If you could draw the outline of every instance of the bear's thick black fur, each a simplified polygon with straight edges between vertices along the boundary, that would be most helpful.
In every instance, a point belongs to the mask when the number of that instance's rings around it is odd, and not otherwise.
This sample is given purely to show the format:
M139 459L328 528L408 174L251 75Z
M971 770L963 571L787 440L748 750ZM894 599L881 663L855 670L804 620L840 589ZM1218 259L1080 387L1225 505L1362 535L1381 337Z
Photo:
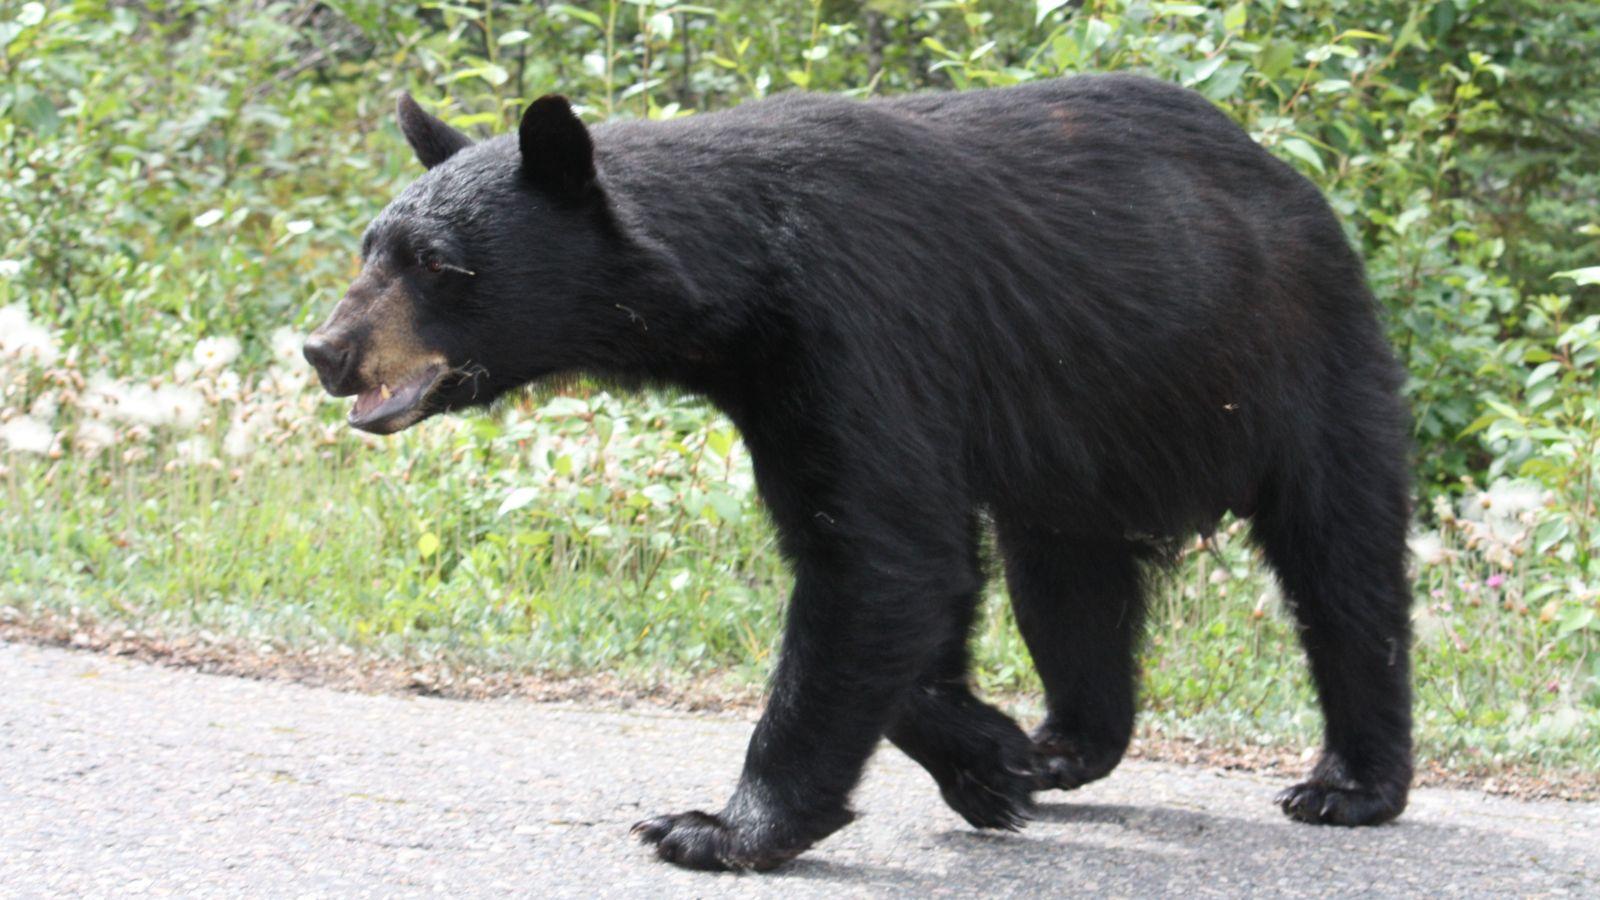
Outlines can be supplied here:
M1017 828L1036 789L1073 788L1111 772L1130 740L1146 560L1233 512L1246 517L1298 620L1325 716L1325 751L1308 779L1279 797L1286 813L1305 822L1357 825L1388 821L1404 808L1411 770L1408 640L1406 413L1362 265L1318 191L1195 93L1139 77L1094 75L1003 89L861 101L799 93L669 122L620 121L586 129L559 97L533 103L516 135L474 144L403 98L402 127L429 171L384 211L366 235L364 275L307 350L335 394L360 393L352 421L376 431L394 431L435 412L481 403L546 374L570 372L685 388L709 398L738 424L796 580L770 703L754 733L737 790L721 812L659 816L635 828L668 861L699 868L771 868L850 821L847 799L877 741L885 735L932 773L949 804L977 827ZM985 576L979 545L992 522L1017 620L1044 682L1049 716L1032 737L969 691L967 641ZM400 390L377 378L409 353L429 363ZM378 344L405 319L404 354Z

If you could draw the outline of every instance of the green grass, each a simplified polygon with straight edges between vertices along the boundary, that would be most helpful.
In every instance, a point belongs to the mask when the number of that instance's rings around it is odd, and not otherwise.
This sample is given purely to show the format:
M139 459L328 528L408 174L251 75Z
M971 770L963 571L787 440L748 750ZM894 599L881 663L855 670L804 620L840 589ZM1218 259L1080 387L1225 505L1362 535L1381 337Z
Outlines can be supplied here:
M788 578L748 481L748 462L725 422L692 401L647 398L623 401L598 393L586 401L563 398L486 418L437 421L379 446L320 425L334 410L316 405L304 423L266 437L253 457L177 466L170 442L142 444L145 459L14 456L1 484L0 551L7 561L0 602L25 608L80 611L177 632L205 630L295 644L345 644L371 654L441 651L487 667L566 674L609 671L637 681L718 672L754 684L772 665ZM1552 769L1600 765L1594 733L1600 710L1593 631L1563 629L1516 602L1483 602L1486 587L1431 599L1438 572L1419 577L1416 683L1420 758L1463 769L1507 764ZM1164 732L1226 743L1299 747L1314 744L1320 723L1292 628L1239 526L1230 527L1155 580L1144 662L1144 720ZM976 679L985 691L1037 695L1037 683L997 580L975 640ZM220 445L222 428L201 426L201 439Z

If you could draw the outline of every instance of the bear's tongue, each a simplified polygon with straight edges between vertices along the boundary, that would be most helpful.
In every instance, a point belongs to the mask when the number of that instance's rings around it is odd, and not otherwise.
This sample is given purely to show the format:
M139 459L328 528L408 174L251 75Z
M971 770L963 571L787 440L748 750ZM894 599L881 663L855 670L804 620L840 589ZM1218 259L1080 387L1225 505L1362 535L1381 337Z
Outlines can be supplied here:
M421 402L436 380L440 370L440 366L428 366L397 386L383 384L358 394L348 417L351 424L360 427L374 426L409 412Z

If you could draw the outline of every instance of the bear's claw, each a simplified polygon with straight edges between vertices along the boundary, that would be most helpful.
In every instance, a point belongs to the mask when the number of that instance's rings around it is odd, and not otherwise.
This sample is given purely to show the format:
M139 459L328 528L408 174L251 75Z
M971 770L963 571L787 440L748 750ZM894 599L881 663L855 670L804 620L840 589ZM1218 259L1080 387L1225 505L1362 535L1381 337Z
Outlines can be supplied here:
M974 827L1018 832L1032 818L1033 806L1031 794L1035 777L1031 770L1022 770L996 762L981 772L961 769L939 787L946 803Z

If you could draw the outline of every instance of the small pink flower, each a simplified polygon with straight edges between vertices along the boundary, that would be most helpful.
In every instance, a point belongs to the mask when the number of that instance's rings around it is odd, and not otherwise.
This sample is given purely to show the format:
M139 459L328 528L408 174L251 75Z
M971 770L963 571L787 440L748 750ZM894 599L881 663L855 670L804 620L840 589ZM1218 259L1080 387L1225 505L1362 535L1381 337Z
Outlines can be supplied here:
M1431 591L1431 597L1436 600L1441 599L1445 596L1445 591L1439 587Z
M1505 583L1505 579L1503 575L1497 573L1488 577L1485 584L1491 589L1498 589Z

